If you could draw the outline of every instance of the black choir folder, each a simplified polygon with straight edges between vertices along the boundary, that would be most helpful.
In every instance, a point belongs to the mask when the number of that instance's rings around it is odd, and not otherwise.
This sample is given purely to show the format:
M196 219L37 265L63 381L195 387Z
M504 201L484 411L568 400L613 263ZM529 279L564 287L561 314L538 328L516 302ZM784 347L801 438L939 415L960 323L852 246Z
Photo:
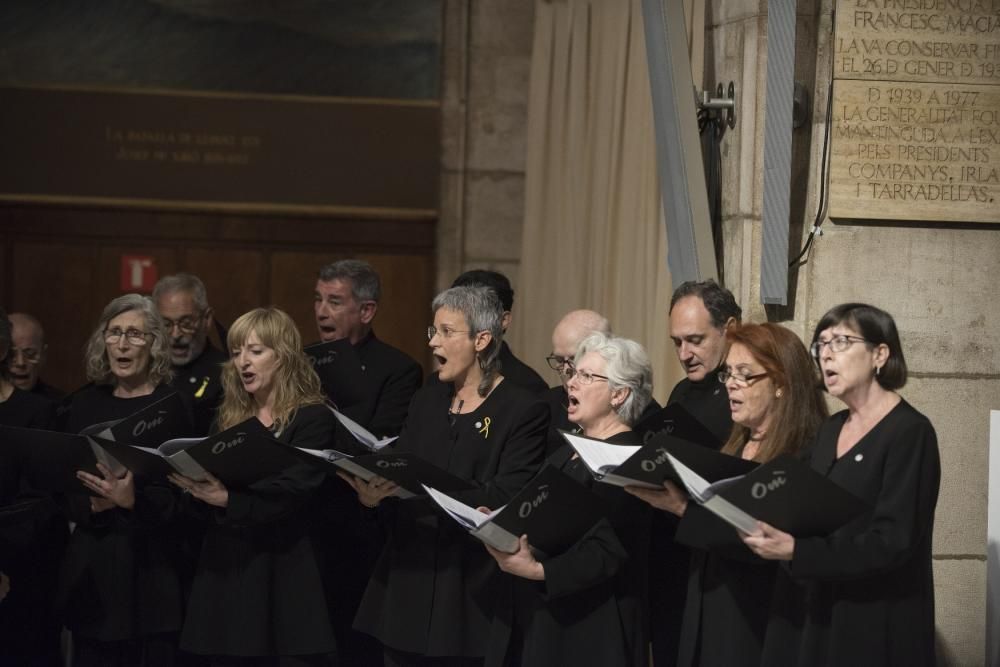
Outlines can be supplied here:
M383 453L361 456L351 456L335 450L316 450L300 449L300 459L325 467L343 470L354 476L366 481L378 476L396 483L400 488L396 495L401 498L410 498L426 494L423 484L449 493L474 488L473 484L413 454L401 453Z
M352 405L363 400L366 389L361 385L365 376L360 356L348 339L341 339L336 341L315 343L304 348L305 353L320 379L324 393L331 397L339 405Z
M116 474L123 474L126 467L111 454L107 448L100 446L100 442L114 442L151 447L155 447L169 440L193 435L194 429L190 413L179 394L173 391L167 396L124 418L92 425L82 430L81 435L95 436L92 440L94 453L97 460L105 465Z
M743 533L756 532L756 522L760 520L796 537L826 536L868 509L866 503L814 470L806 463L787 455L782 455L738 478L710 483L702 476L676 459L672 462L681 474L683 483L692 499Z
M15 452L14 459L20 462L24 480L30 488L55 493L85 494L89 493L75 475L79 469L99 476L92 443L88 436L36 429L5 426L0 426L0 447L11 447Z
M294 447L275 441L270 431L255 418L251 418L224 431L206 438L185 438L170 440L155 448L142 447L110 441L98 436L92 436L97 443L137 476L147 478L162 478L171 473L175 472L197 481L206 480L206 472L216 477L226 486L244 487L268 476L275 475L292 466L301 463Z
M643 435L644 442L648 442L652 437L660 433L665 432L671 436L716 449L720 448L722 444L714 434L678 403L673 403L642 419L632 427L634 431Z
M488 514L484 514L431 487L425 487L428 494L445 513L465 528L472 536L501 551L512 553L517 552L519 536L526 534L532 547L548 555L563 553L586 533L603 515L599 499L586 488L551 465L546 465L540 473L505 505Z
M666 432L658 433L642 446L618 445L576 434L560 431L598 481L618 486L633 486L660 489L666 479L681 485L682 480L672 460L679 460L711 482L743 475L756 467L757 463L721 453L711 448L676 437Z

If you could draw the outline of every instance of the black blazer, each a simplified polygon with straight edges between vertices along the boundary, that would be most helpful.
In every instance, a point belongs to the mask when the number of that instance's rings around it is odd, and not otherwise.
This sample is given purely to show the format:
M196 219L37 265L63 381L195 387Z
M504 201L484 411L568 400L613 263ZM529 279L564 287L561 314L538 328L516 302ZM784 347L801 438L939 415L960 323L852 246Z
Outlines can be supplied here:
M837 439L847 417L847 410L833 415L824 423L809 453L812 467L868 503L872 509L825 538L796 539L793 561L778 570L774 611L764 646L764 664L815 665L867 664L913 666L935 664L934 588L931 555L934 516L940 481L940 462L936 434L928 419L903 400L842 457L836 458Z
M355 346L361 360L363 376L354 380L363 390L364 398L358 402L336 405L340 411L379 437L395 436L399 434L406 420L408 407L422 380L422 369L418 363L401 351L381 341L372 332Z
M547 667L551 665L607 665L641 667L648 664L648 605L647 590L649 522L650 507L617 487L597 483L579 460L572 460L573 450L565 445L546 461L590 488L602 500L607 516L564 553L544 557L545 582L536 582L505 574L500 574L506 589L499 599L486 666L491 667L513 664L529 667ZM625 445L642 444L639 434L627 432L609 438L608 442Z
M354 627L373 636L390 648L423 655L480 657L484 656L496 594L497 567L482 545L451 520L440 516L429 499L387 500L380 506L390 533L358 611ZM415 395L396 451L411 452L476 485L474 489L452 494L465 505L497 508L504 504L536 474L542 462L549 410L529 393L507 381L502 381L474 413L449 415L453 392L452 384L437 382L436 377Z

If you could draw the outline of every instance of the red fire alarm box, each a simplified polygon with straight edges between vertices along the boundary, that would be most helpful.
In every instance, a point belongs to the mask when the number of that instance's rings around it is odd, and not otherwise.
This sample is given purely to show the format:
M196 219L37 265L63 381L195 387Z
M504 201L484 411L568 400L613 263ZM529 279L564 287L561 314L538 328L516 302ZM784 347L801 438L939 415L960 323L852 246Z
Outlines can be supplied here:
M121 288L123 292L136 292L146 294L150 294L158 278L158 274L155 259L149 256L129 255L123 255L121 259Z

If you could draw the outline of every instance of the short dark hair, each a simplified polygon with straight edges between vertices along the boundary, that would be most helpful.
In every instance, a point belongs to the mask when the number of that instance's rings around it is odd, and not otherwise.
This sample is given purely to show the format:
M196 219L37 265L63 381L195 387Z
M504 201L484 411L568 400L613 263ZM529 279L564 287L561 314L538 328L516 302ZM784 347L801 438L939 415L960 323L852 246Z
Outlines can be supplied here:
M681 284L673 293L670 304L670 312L679 300L689 296L696 296L700 298L710 315L712 325L717 328L723 328L730 318L734 318L737 322L741 321L742 311L731 291L719 285L712 279L702 281L687 281Z
M508 278L500 272L488 270L470 270L459 275L452 283L451 287L470 286L483 286L489 288L496 293L504 310L511 311L513 306L514 291Z
M825 313L815 327L812 342L816 343L821 333L835 325L845 323L855 330L869 343L876 346L884 344L889 348L889 358L876 376L878 382L885 390L894 390L903 387L907 380L907 368L896 324L890 314L872 305L860 303L845 303L834 307Z
M369 262L353 259L344 259L326 265L321 268L318 275L318 279L323 282L329 282L335 280L345 280L349 282L354 299L359 302L365 302L370 301L378 303L381 296L381 282L378 274Z

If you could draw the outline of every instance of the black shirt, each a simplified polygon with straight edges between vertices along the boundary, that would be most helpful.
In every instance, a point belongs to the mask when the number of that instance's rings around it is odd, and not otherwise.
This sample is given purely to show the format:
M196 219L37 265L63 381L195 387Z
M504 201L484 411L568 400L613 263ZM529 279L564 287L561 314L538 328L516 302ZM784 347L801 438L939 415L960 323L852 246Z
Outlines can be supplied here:
M524 388L536 394L540 394L548 390L548 385L537 372L514 356L507 343L503 341L499 352L500 374L513 384Z
M209 433L219 405L222 399L223 389L220 379L222 366L228 359L228 355L207 343L205 349L197 358L186 365L173 367L174 377L171 386L179 393L190 398L193 407L195 434L204 437Z

